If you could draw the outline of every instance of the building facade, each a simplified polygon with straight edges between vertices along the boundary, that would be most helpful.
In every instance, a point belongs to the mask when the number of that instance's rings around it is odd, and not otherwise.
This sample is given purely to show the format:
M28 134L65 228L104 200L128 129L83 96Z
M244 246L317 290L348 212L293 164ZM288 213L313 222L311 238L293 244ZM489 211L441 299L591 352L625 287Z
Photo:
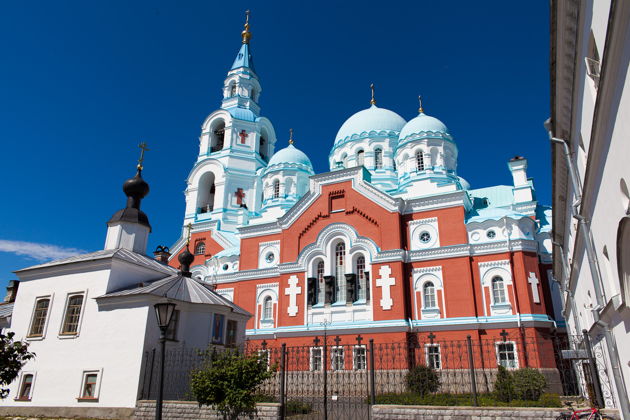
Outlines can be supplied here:
M247 337L252 344L286 343L290 345L312 345L314 337L334 333L343 343L354 342L357 335L380 342L409 341L430 332L442 339L497 338L504 329L513 337L533 337L545 345L549 333L565 325L552 308L553 295L559 298L557 287L550 283L551 255L551 209L537 202L532 179L527 177L527 160L518 156L506 163L514 183L474 189L457 173L458 145L446 125L420 108L416 117L407 121L393 111L377 106L373 96L369 107L349 117L331 141L328 172L315 175L310 159L289 140L288 146L276 151L278 143L272 123L260 113L261 82L254 68L249 42L251 35L246 24L242 45L223 85L221 108L208 116L202 126L198 157L188 177L183 227L192 226L193 276L215 286L217 292L253 314L247 325ZM172 265L177 266L176 256L185 246L184 234L173 246ZM507 344L501 348L518 361L516 346Z
M554 255L553 274L563 288L563 311L570 333L576 335L587 334L595 345L605 368L598 371L601 381L611 387L601 386L605 405L618 407L624 419L630 418L628 404L630 377L630 335L628 326L630 321L630 196L629 192L630 172L627 162L630 155L630 128L628 117L630 110L629 66L630 60L630 5L625 2L613 1L552 1L551 66L552 86L551 118L548 127L552 141L554 215L553 224Z

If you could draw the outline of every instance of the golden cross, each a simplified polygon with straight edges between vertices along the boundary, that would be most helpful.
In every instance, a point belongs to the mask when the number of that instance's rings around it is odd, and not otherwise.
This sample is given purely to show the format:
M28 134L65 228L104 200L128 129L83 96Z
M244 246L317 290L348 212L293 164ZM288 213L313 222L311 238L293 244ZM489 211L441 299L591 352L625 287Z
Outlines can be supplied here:
M250 23L249 22L250 10L246 10L246 24Z
M191 234L192 228L192 223L188 223L186 226L188 232L187 233L187 239L186 244L188 247L188 245L190 241Z
M418 96L419 104L419 110L418 108L419 113L423 113L424 111L423 112L422 100L422 96L420 95Z
M140 158L138 161L137 169L141 170L143 169L143 165L144 155L145 151L149 151L150 149L147 148L147 145L144 141L137 146L141 149L141 153Z
M370 103L373 105L377 104L376 103L375 96L375 90L373 82L370 86L372 95Z
M291 128L288 130L290 131L290 135L289 144L293 144L294 143L293 136L293 129Z

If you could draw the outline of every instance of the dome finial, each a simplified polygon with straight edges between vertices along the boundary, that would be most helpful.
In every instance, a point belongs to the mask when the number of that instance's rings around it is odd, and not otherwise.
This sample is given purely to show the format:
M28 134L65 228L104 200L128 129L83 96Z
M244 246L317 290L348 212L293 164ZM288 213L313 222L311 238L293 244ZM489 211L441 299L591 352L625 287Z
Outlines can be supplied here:
M250 40L252 35L249 31L250 26L249 23L250 10L246 10L245 15L246 13L246 21L244 25L244 29L242 32L242 43L245 44L249 44L249 40Z
M143 169L144 152L149 150L146 143L145 142L141 142L138 146L141 150L140 159L139 157L137 168L140 171L144 170Z
M424 113L422 102L422 97L420 94L418 97L419 103L419 107L418 112L420 113Z
M288 142L291 146L294 142L293 137L293 130L291 127L289 130L290 133L290 137Z
M376 105L375 94L375 90L374 85L372 82L370 86L371 90L371 99L370 104L372 105Z
M192 223L188 223L186 226L187 231L186 240L186 245L188 246L190 242L192 227Z

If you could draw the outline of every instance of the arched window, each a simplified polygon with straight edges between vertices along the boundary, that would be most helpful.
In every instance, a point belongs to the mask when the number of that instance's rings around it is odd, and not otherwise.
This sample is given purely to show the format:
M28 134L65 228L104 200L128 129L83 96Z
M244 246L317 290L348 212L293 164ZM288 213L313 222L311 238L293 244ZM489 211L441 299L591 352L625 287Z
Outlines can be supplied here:
M499 276L495 276L492 280L492 285L493 303L496 304L506 303L506 299L505 290L504 280Z
M225 128L225 123L223 120L219 120L217 123L213 123L213 127L211 128L210 141L210 153L216 152L222 150L224 146Z
M365 262L365 257L359 256L356 261L356 271L358 291L357 296L358 300L366 300L366 285Z
M338 242L335 248L335 265L334 263L336 280L335 295L335 302L343 302L345 299L345 289L346 285L345 276L345 242Z
M343 168L347 168L348 166L348 156L344 153L341 158L342 166Z
M216 192L215 181L215 175L211 172L206 172L201 178L198 185L197 200L197 213L201 213L200 214L212 212L214 208L215 190Z
M418 171L422 171L425 169L424 166L424 159L422 151L417 151L415 155L416 165L416 170Z
M250 93L250 98L254 101L256 101L256 91L253 87Z
M205 254L206 249L205 242L201 241L197 243L195 247L195 254L197 255L201 255Z
M432 281L427 281L423 286L423 308L437 308L436 302L435 287Z
M236 84L232 84L230 87L230 97L232 97L236 96Z
M375 169L382 169L383 167L383 154L382 149L378 148L374 150L375 165Z
M279 180L274 180L273 183L273 198L279 198L280 196L280 184Z
M272 319L272 310L273 306L272 299L269 295L264 299L263 304L263 319L268 320Z
M365 154L363 150L359 150L357 153L357 158L356 156L357 162L357 166L363 166L364 164L364 154Z
M316 275L318 287L317 303L324 303L325 295L324 269L324 261L318 261L316 268Z

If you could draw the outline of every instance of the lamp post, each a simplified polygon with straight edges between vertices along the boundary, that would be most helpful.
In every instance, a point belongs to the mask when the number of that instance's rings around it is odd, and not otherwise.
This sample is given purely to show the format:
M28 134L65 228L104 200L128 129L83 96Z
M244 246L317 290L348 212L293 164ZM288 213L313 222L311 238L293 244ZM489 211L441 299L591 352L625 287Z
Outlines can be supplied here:
M164 378L165 354L166 331L170 322L176 306L175 304L167 301L154 304L159 330L160 328L160 345L161 349L160 370L159 384L157 401L156 402L156 420L162 420L162 414L163 396Z

